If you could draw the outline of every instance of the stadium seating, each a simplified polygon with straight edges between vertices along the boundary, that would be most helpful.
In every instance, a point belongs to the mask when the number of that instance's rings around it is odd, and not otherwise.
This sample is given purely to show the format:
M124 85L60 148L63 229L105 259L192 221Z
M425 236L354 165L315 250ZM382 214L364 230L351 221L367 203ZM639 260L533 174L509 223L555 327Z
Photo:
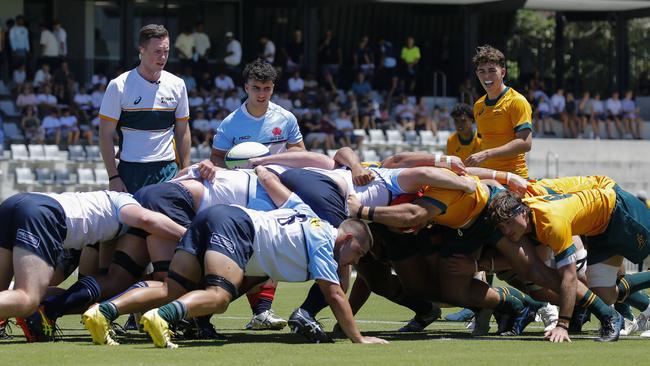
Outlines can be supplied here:
M209 159L211 154L211 147L203 145L200 145L198 148L198 153L199 161L206 160L204 159Z
M401 131L397 130L386 130L386 145L395 150L400 150L404 148L408 147L408 145L405 141Z
M95 183L96 185L101 186L108 187L109 183L109 179L108 174L105 168L101 167L102 168L95 168L94 171L95 179Z
M430 150L437 147L437 142L436 137L431 130L424 130L420 132L420 144L421 148L426 150Z
M3 127L5 138L8 142L13 143L20 143L24 142L25 138L22 132L19 128L16 123L12 123L4 122Z
M68 160L76 162L82 162L86 161L86 153L82 145L71 145L69 146L68 147Z
M1 111L7 116L13 118L17 118L21 116L21 113L17 108L15 104L12 100L0 100L0 111Z
M54 179L54 175L51 169L46 167L40 167L35 169L36 181L37 183L42 186L54 184L55 180Z
M369 130L369 139L366 144L367 146L372 147L379 148L383 148L385 147L387 142L383 130L379 129L373 129Z
M29 155L29 160L32 161L43 161L47 160L46 157L43 145L37 144L30 144L28 145Z
M93 170L89 168L79 168L77 171L77 183L81 186L83 186L87 188L95 185L95 178L93 172Z
M103 161L99 147L100 146L94 145L90 146L86 146L85 148L86 154L86 160L89 161L93 161L98 162Z
M70 172L67 168L59 168L61 169L56 169L54 173L54 181L56 185L65 186L70 186L75 184L76 183L72 176Z
M16 183L19 185L26 186L33 185L35 184L35 180L34 175L31 169L27 167L18 167L17 166L15 175L16 177Z
M23 144L13 144L10 146L11 154L11 159L15 161L26 161L30 160L29 153L26 146Z

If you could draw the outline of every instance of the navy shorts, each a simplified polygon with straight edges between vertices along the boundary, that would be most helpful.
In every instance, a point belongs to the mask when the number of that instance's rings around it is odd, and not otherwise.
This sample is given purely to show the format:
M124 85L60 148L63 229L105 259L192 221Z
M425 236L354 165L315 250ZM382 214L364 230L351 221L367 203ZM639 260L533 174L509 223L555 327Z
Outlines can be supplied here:
M170 180L177 174L179 170L175 161L168 161L140 163L120 161L117 167L118 172L129 193L133 193L145 186L165 182Z
M317 172L304 169L288 169L280 175L281 182L288 188L299 196L314 212L320 218L328 222L335 227L338 227L347 217L345 210L347 198L342 195L336 182L326 175Z
M199 258L199 262L203 265L206 251L216 251L228 257L237 263L243 271L253 253L253 242L255 234L255 229L250 217L239 207L224 205L215 205L200 212L190 226L178 245L176 249L185 251Z
M53 267L57 265L67 233L66 216L62 206L54 199L46 195L31 193L20 193L9 198L0 205L0 243L0 247L12 250L14 246L19 246L37 255Z
M195 213L192 194L186 187L179 183L171 182L157 184L146 186L138 190L134 195L134 199L140 203L145 208L165 215L178 224L186 228L190 226L190 224L195 217ZM130 228L128 233L145 238L148 234L143 230L135 228Z

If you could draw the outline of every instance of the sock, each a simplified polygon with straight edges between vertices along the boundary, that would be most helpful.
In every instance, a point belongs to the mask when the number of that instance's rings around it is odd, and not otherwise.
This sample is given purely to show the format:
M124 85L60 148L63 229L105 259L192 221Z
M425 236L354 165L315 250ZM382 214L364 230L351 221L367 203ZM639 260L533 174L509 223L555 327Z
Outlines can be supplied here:
M328 305L320 288L315 282L310 289L307 296L304 301L300 308L306 311L314 318L319 311L328 306Z
M75 283L67 290L61 294L49 297L43 301L46 316L54 321L67 310L92 304L98 301L100 296L101 290L99 285L94 277L88 276L82 278Z
M119 312L117 308L112 302L108 301L104 302L99 305L99 310L102 315L110 322L108 323L112 322L120 316Z
M606 304L597 296L596 296L592 291L588 290L582 298L578 300L577 305L583 308L588 310L592 313L602 322L607 320L614 315L614 310Z
M508 287L509 293L513 296L520 300L523 304L529 306L535 313L539 309L543 307L548 305L548 303L539 301L534 299L527 294L517 289L512 287Z
M519 291L511 287L499 287L497 288L492 288L499 294L499 304L493 309L496 311L507 314L511 315L516 316L523 310L525 306L523 302L515 296L512 293L521 294Z
M173 323L180 320L184 319L187 314L187 309L185 305L181 302L177 300L163 306L158 309L158 313L161 317L163 319L168 323Z
M139 288L145 288L149 287L147 282L143 281L141 281L132 285L128 288L122 292L114 296L107 301L111 301L134 289Z
M629 296L637 291L646 289L650 287L650 272L642 272L634 274L628 274L618 280L617 285L619 291L618 298L618 302L623 302Z
M253 309L254 314L257 315L271 309L272 303L272 301L265 298L259 298L258 302L254 308Z
M247 294L248 299L252 310L255 315L259 314L267 310L270 310L274 298L275 292L275 286L271 285L262 285L259 292L254 294Z
M647 294L643 291L637 291L628 296L624 303L629 305L633 307L642 312L647 311L650 306L650 299Z
M619 312L624 318L630 320L634 320L634 316L632 312L631 311L631 306L626 303L615 303L614 306L615 310Z
M488 284L488 285L492 286L493 284L494 277L495 277L493 273L491 273L486 275L486 281Z

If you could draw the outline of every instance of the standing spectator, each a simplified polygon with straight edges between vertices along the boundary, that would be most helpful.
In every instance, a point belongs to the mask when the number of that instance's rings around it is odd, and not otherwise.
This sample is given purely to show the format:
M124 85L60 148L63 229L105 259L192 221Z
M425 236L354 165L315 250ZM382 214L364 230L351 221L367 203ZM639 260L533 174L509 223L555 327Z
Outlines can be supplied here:
M286 68L288 73L292 73L298 70L301 70L303 66L303 62L304 48L302 30L295 30L291 41L287 42L283 50L284 55L286 59Z
M374 57L373 52L369 44L369 37L366 35L364 35L359 42L355 51L353 54L353 66L356 71L360 71L366 76L372 76L374 72Z
M640 110L636 105L634 98L634 93L632 90L628 90L625 95L625 99L621 102L622 106L622 110L624 125L626 129L629 133L629 137L636 139L641 139L641 129L642 121L639 115Z
M566 99L563 88L558 88L555 94L552 95L550 100L551 108L551 116L552 118L561 122L563 126L563 138L570 138L571 136L569 125L568 117L566 113Z
M210 40L208 36L204 31L204 24L200 22L196 24L195 29L193 34L194 40L194 44L196 55L197 72L201 74L207 71L208 53L211 47Z
M189 165L191 139L189 125L189 110L187 92L184 82L179 78L163 70L169 56L169 36L167 31L162 25L150 24L140 28L138 46L141 61L137 67L122 74L110 82L101 103L99 137L101 153L109 178L109 190L121 192L134 192L144 186L170 180L181 169ZM119 126L119 163L116 167L113 136ZM151 120L157 121L155 127L150 124Z
M606 125L606 129L608 138L612 138L610 123L613 121L619 134L619 138L624 138L625 134L625 130L622 123L622 104L619 98L619 91L614 91L611 96L611 97L606 100L605 105L607 116Z
M50 31L45 23L41 23L40 26L41 32L40 36L41 56L41 62L48 62L55 70L58 66L59 52L60 45L58 40L54 34Z
M409 36L406 40L406 45L402 49L400 57L404 65L404 76L406 80L406 85L408 92L413 93L415 89L417 74L418 64L421 58L421 55L419 47L415 45L415 41L413 37Z
M12 64L14 68L18 65L27 64L30 51L29 32L24 25L24 18L22 15L18 15L15 20L15 24L9 31L9 38L11 49Z
M61 24L59 20L55 20L53 23L53 33L58 41L59 45L59 55L63 60L67 55L67 33Z
M25 106L22 111L21 127L25 134L26 139L28 144L43 144L44 140L44 133L41 127L41 122L37 115L36 110L34 106Z
M58 112L55 108L51 108L42 122L42 128L44 132L45 142L48 143L53 143L56 145L60 145L61 125L60 121L58 117Z
M323 78L326 79L329 77L335 82L338 76L340 66L342 65L342 51L337 40L334 36L332 30L327 30L323 38L319 43L318 54L318 63L320 67Z
M288 80L288 88L289 92L295 95L300 95L303 91L305 87L305 83L303 79L301 78L299 70L294 70L292 76Z
M262 36L260 39L260 44L261 48L260 57L266 62L272 65L275 59L276 49L275 44L266 36Z
M38 101L36 95L33 90L31 83L24 83L17 97L16 103L17 107L22 108L29 106L34 106L34 107L38 105Z
M397 55L393 43L387 40L383 37L380 37L378 45L378 67L380 71L378 74L380 84L384 90L388 89L395 88L398 82L397 63Z
M591 104L591 116L592 128L594 135L596 139L600 139L600 121L607 127L607 116L604 103L601 99L600 93L596 93ZM607 138L611 140L610 130L606 127Z
M103 70L99 69L101 70L96 70L96 72L92 74L91 81L91 85L93 86L100 85L100 84L105 86L108 84L108 80Z
M228 75L222 70L221 70L215 78L214 83L215 87L220 90L221 90L227 93L235 89L235 85L232 78Z
M591 132L591 136L587 136L586 133L587 124L591 119L591 112L590 114L591 105L590 92L584 92L582 97L578 103L578 107L577 116L580 130L583 131L583 137L593 138L594 131Z
M550 103L547 98L546 94L541 94L537 102L538 107L537 108L539 124L539 128L542 132L543 135L556 136L553 126L553 122L551 118L551 114L552 109Z
M180 62L180 66L181 70L192 66L192 60L195 48L194 37L190 26L184 26L182 33L178 35L174 44L175 49L178 53L178 57Z
M37 88L41 87L43 84L47 84L51 81L52 76L50 72L50 65L47 63L43 63L40 68L36 73L34 77L33 84L34 87Z
M368 98L372 90L370 83L366 79L366 74L361 71L357 73L356 78L351 87L351 91L355 94L357 98L361 99L362 98Z
M79 125L77 116L71 113L71 110L68 108L63 108L61 112L61 117L59 118L61 126L61 136L65 139L67 139L67 145L74 145L78 144L80 135Z
M15 86L19 91L24 82L25 83L27 75L26 68L25 64L21 64L13 71L13 75L12 79Z
M417 104L415 108L415 130L419 131L423 130L427 130L432 131L435 136L437 133L437 127L435 122L432 117L433 113L431 107L427 104L425 99L420 96ZM451 115L453 119L453 109ZM473 122L473 115L472 120Z
M191 66L187 66L183 69L183 73L179 76L185 83L186 87L188 91L196 90L197 88L197 84L195 79L193 75L192 68Z
M237 73L241 62L242 54L242 50L241 45L239 41L235 39L233 33L229 31L225 34L226 46L224 62L229 72Z

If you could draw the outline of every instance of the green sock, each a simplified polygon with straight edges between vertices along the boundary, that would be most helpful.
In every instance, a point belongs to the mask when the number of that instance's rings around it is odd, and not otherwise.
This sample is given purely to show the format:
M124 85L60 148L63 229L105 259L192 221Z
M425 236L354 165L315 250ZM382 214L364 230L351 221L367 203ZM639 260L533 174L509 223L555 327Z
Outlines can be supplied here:
M650 305L650 299L647 294L643 291L637 291L628 296L624 303L629 305L637 309L642 312L647 310Z
M519 291L511 287L499 287L497 288L493 288L499 295L499 303L495 309L496 311L512 315L517 315L523 310L525 306L523 302L518 297L513 295L514 292L518 295L522 295Z
M626 319L630 320L634 320L634 316L631 311L631 306L626 303L615 303L614 306L616 310L617 311Z
M495 275L491 273L486 275L486 281L491 287L493 284L493 283Z
M523 303L525 306L529 306L533 311L537 311L538 309L547 305L547 302L541 302L534 299L527 294L515 288L511 287L507 287L509 294L513 296Z
M187 310L185 306L182 302L178 301L175 301L163 306L158 309L158 313L162 319L163 319L168 323L172 323L184 319L187 314Z
M611 307L606 304L596 295L592 291L588 290L582 298L578 300L577 305L583 308L588 310L592 313L602 322L603 322L614 316L614 311Z
M112 322L120 316L119 312L117 308L112 302L108 301L109 302L104 302L99 305L99 310L102 315L110 322L108 323Z
M619 292L618 297L618 302L623 302L629 296L637 291L645 289L650 288L650 272L642 272L634 274L628 274L618 280L617 286Z

